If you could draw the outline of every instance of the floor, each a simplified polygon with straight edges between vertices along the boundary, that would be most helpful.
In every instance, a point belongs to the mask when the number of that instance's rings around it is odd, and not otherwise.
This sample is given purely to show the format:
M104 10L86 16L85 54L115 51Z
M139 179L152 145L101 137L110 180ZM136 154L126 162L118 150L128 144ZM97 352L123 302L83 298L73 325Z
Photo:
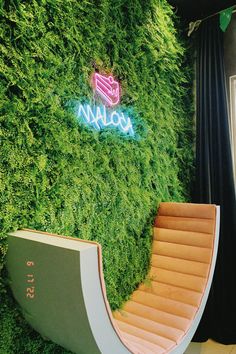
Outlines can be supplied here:
M190 343L190 344L185 352L185 354L236 354L236 345L225 345L218 343L217 343L212 340L208 340L207 342L203 343L196 343L194 342Z

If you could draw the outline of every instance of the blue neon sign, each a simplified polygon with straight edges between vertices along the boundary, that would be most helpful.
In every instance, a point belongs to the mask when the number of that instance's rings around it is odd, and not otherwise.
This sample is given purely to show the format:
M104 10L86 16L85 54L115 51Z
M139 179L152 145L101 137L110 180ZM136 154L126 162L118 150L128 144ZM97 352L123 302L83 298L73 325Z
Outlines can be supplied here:
M100 106L93 106L93 107L89 104L85 104L79 103L76 107L75 113L77 117L83 121L86 124L99 131L105 128L110 127L118 129L121 132L129 136L134 136L134 131L131 119L122 112L117 110L113 110L108 108L104 105Z

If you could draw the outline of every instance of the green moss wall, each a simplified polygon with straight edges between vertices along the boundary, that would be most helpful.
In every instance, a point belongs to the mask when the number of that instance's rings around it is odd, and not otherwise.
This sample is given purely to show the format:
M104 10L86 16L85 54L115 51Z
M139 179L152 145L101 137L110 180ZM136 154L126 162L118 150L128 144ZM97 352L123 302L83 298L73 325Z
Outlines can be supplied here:
M1 0L0 5L0 144L0 215L2 267L5 259L6 243L5 235L10 230L26 227L98 241L102 244L104 269L108 298L113 309L120 306L146 274L149 262L151 238L151 226L159 201L182 201L188 198L192 159L192 116L190 108L189 69L185 61L186 44L179 39L178 25L174 25L172 10L165 0L89 0L85 1L69 0ZM122 107L128 109L133 118L138 139L126 138L114 130L94 131L79 124L75 116L67 107L69 100L93 99L93 93L90 84L90 78L95 68L104 73L112 73L120 81L122 88ZM6 272L4 266L1 274L0 343L0 354L31 353L66 353L49 341L44 340L25 323L7 285Z

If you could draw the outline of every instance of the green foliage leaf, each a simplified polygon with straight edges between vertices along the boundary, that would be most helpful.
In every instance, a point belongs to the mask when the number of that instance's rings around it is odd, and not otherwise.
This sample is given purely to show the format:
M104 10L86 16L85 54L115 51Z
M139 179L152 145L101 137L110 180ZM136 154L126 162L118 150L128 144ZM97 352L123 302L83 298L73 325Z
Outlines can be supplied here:
M0 144L0 191L1 267L5 261L7 232L25 227L97 241L103 246L103 263L108 298L113 310L120 307L146 275L148 270L152 238L151 227L160 201L183 201L188 199L192 168L192 107L190 90L191 72L186 56L187 44L180 39L178 26L174 24L175 18L170 7L165 0L130 1L116 0L93 0L87 1L65 0L34 0L30 1L2 0L0 6ZM95 68L103 72L111 72L120 80L122 88L122 106L132 110L139 139L128 139L112 130L95 132L79 124L66 105L72 99L92 99L90 77ZM14 353L67 353L60 348L36 334L24 321L7 285L7 277L3 267L0 292L1 299L0 320L0 354Z

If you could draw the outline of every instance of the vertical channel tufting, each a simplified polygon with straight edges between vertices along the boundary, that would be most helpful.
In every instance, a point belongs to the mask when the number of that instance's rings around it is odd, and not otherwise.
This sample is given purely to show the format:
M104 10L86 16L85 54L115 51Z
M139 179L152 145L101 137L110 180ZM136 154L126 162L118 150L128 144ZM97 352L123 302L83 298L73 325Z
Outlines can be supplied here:
M140 285L138 289L132 295L131 300L126 303L121 311L117 311L113 314L118 326L124 335L125 341L138 350L131 349L134 354L163 353L168 353L179 343L190 327L200 305L207 282L213 252L216 214L216 209L214 205L175 203L161 203L154 225L153 248L150 271L148 276L149 282Z

